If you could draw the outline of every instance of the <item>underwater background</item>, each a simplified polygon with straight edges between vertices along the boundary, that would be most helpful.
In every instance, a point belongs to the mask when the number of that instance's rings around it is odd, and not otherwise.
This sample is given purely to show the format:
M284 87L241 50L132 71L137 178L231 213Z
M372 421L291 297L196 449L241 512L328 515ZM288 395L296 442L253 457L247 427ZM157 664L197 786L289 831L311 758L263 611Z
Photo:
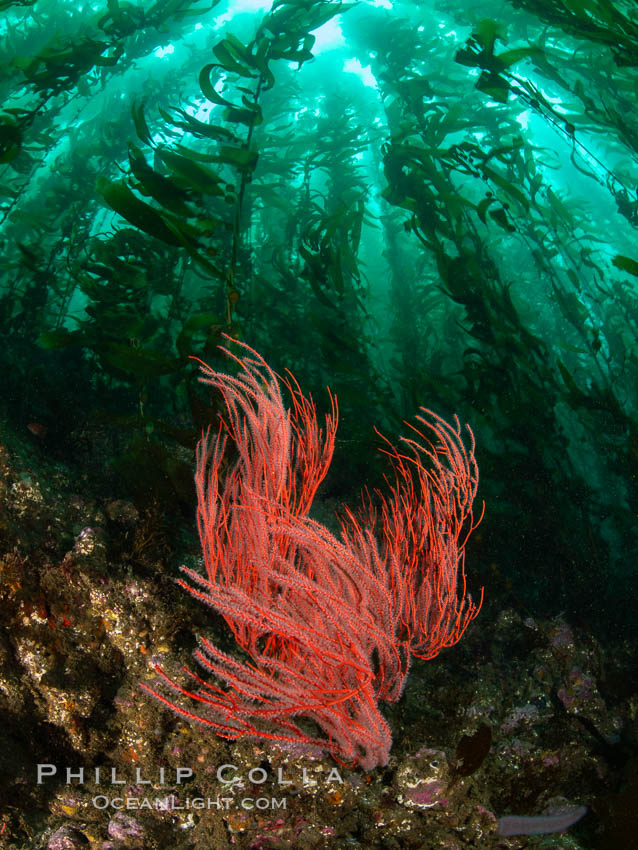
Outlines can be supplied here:
M246 0L95 0L0 0L0 541L1 647L0 846L19 848L484 848L631 848L638 833L638 572L638 9L632 0L357 0ZM344 767L342 784L308 786L299 778L304 767L326 777L335 763L325 753L278 750L256 740L225 741L162 707L137 687L158 655L188 663L198 633L212 635L230 655L234 644L220 617L175 587L179 566L199 564L193 455L202 430L219 422L222 400L198 384L197 356L222 373L233 367L218 349L226 334L255 348L278 374L289 369L323 415L329 408L328 386L340 404L335 456L311 515L334 529L333 510L384 484L383 434L395 442L421 405L472 426L485 516L467 544L467 587L484 605L460 643L431 662L416 662L401 702L383 709L395 739L390 764L371 772ZM36 782L36 764L115 767L125 776L199 765L199 794L216 797L214 765L284 769L296 785L286 810L117 811L95 807L96 783ZM545 815L584 804L589 813L569 831L509 837L497 828L500 817Z

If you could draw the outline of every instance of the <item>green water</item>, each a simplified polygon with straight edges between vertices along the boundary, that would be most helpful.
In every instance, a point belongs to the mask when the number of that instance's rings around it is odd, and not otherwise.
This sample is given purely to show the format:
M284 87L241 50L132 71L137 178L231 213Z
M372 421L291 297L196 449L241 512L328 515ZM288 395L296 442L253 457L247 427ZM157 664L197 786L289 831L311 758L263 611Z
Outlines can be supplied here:
M0 245L0 312L4 417L23 434L31 424L46 431L45 450L73 465L81 428L101 448L103 481L142 504L160 501L168 512L192 510L190 449L219 409L196 387L191 353L221 368L217 347L224 332L247 341L281 372L288 367L324 410L327 384L338 397L341 421L334 464L325 492L337 500L381 481L384 468L374 425L394 439L421 404L470 424L475 434L486 516L473 548L473 582L522 600L535 612L568 612L608 628L611 619L632 625L631 609L617 601L635 592L635 516L638 479L637 358L638 199L636 195L638 22L630 2L396 2L237 4L179 0L130 3L5 2L0 18Z

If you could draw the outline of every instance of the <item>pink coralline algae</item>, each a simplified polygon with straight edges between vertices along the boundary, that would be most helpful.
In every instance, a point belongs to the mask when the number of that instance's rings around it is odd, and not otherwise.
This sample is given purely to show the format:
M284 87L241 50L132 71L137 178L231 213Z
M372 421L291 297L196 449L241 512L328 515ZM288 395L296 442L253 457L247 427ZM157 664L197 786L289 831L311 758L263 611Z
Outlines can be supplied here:
M478 523L471 510L478 484L473 435L468 426L469 449L464 444L458 419L453 426L425 408L398 449L386 441L385 451L395 471L386 493L365 494L358 509L343 508L338 536L309 517L310 506L332 460L338 416L336 398L330 395L332 409L321 429L313 400L305 397L293 375L280 379L257 353L241 342L242 357L222 349L241 368L236 377L215 371L202 363L203 381L222 393L227 412L215 437L208 431L198 445L195 477L198 500L198 525L206 571L204 575L182 566L181 586L222 615L249 661L226 654L202 637L195 658L223 687L218 687L188 668L182 668L195 686L184 687L157 664L153 666L161 681L179 694L175 702L150 685L141 686L181 715L210 727L220 736L231 739L248 736L315 746L368 769L388 763L392 733L377 707L380 700L397 701L404 688L412 656L427 660L458 641L480 608L466 592L464 549L467 538ZM229 440L236 446L237 461L225 475L225 449ZM283 405L282 384L291 396L289 410ZM317 733L309 731L308 720L313 721ZM186 698L198 707L185 706Z
M573 667L569 672L567 680L567 685L559 688L557 692L557 696L567 709L569 711L577 713L585 709L588 704L590 705L600 703L600 699L596 696L593 679L585 674L577 667Z
M397 768L393 785L397 790L397 799L403 805L409 808L429 808L436 807L447 808L451 802L451 791L453 784L453 778L448 761L444 752L426 748L423 748L408 758Z

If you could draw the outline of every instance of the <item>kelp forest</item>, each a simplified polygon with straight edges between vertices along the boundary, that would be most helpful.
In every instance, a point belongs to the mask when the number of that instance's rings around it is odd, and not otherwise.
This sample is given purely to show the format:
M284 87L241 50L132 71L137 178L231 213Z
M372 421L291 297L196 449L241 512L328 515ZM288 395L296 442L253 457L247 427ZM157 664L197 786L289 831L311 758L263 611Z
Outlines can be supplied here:
M0 0L0 591L2 595L2 701L9 742L1 759L0 841L11 847L331 848L546 847L612 848L634 846L638 740L635 711L638 572L638 9L632 0L245 0ZM335 677L330 694L372 687L379 743L367 745L360 714L349 714L345 736L318 710L280 709L278 735L271 734L265 708L253 725L221 726L179 701L189 694L179 664L188 664L197 635L216 637L206 688L205 711L238 715L257 699L273 707L304 641L280 630L278 601L302 590L275 567L259 635L232 617L248 597L220 597L216 549L231 524L211 517L217 490L201 456L203 444L221 488L278 429L275 374L280 377L294 441L318 426L329 443L332 397L339 411L332 464L324 470L304 442L282 465L292 494L276 511L267 506L275 461L260 466L266 484L243 515L285 526L288 543L262 542L285 558L286 545L324 563L332 588L345 566L336 542L341 532L362 565L364 533L341 505L366 504L373 536L385 534L385 552L403 554L390 510L415 512L405 539L431 522L395 486L389 459L407 482L409 466L452 516L435 526L452 569L437 587L459 583L459 609L425 659L408 667L375 647L353 686ZM207 764L284 771L299 786L288 811L122 812L96 806L94 764L148 774ZM310 795L295 771L337 765L346 781ZM244 651L271 676L268 699L237 660ZM582 804L589 808L583 822L561 833L560 811ZM245 437L251 406L272 412L272 424ZM64 783L62 765L86 765L85 785ZM439 417L430 442L414 417L425 408ZM460 491L474 495L474 460L480 470L471 530ZM400 682L382 718L377 709L395 667ZM228 419L226 455L220 459L210 447ZM341 612L350 624L361 602L353 588ZM338 636L340 665L349 659L349 626ZM183 563L195 589L190 596L175 584ZM234 482L224 496L228 513L244 491ZM174 691L168 698L151 679L154 667ZM408 462L405 437L427 445ZM333 638L316 638L324 658L332 658ZM311 469L296 490L294 461ZM37 774L40 764L59 766L55 778ZM333 597L316 608L330 620ZM298 505L309 491L308 520Z

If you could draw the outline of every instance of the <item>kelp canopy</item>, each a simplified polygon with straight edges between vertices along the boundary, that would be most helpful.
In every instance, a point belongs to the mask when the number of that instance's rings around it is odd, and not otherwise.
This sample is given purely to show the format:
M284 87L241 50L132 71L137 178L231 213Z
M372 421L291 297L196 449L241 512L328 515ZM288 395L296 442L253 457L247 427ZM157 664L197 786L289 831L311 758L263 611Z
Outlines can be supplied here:
M161 504L169 514L191 488L183 450L217 414L195 391L190 353L221 364L215 349L223 331L247 341L277 369L289 368L322 404L328 382L338 396L342 423L331 490L337 498L377 479L374 424L395 435L421 404L471 423L476 435L487 512L475 557L489 574L479 580L527 609L631 626L632 609L618 601L636 590L636 501L638 494L638 194L638 17L633 0L511 0L496 8L487 0L274 1L225 4L219 0L94 0L0 0L0 314L4 414L16 425L48 432L41 449L103 473L99 452L112 458L104 486Z

